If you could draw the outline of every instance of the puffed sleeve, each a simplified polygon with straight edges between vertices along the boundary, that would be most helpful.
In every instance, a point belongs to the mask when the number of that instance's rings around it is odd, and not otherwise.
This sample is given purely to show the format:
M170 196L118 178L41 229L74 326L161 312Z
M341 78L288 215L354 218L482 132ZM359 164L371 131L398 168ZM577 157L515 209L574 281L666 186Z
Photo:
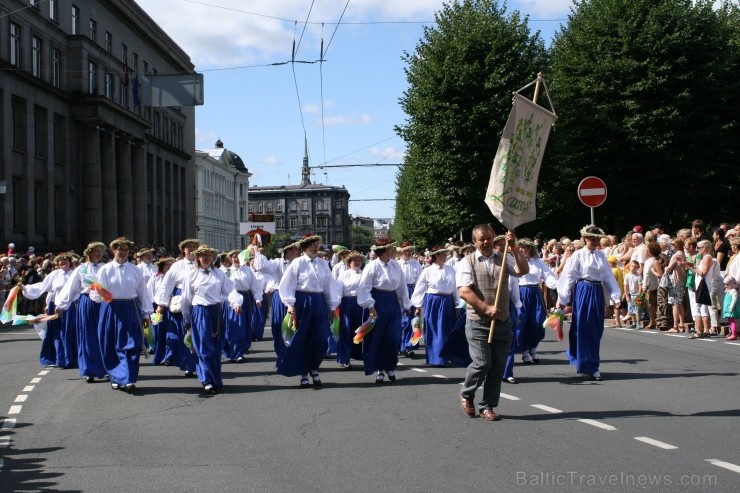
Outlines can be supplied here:
M184 277L181 298L181 312L183 317L184 323L190 325L191 323L191 313L193 293L193 277L196 271L191 271Z
M81 278L81 270L82 266L78 266L72 273L62 289L59 293L55 302L57 307L63 310L67 310L72 304L75 301L79 298L83 290L83 286Z
M221 292L222 298L227 299L230 306L234 309L240 307L243 303L243 297L235 288L234 282L221 271L217 270L221 283Z
M42 295L51 291L53 281L57 276L61 274L62 270L55 270L41 281L30 285L23 285L22 292L23 296L29 299L38 299Z
M430 269L426 269L422 271L418 278L413 292L410 301L411 305L418 308L422 307L424 298L429 286L429 275Z
M294 306L296 299L295 295L297 283L297 272L298 262L293 261L283 275L278 288L280 297L285 305L290 307Z
M372 298L371 291L373 287L373 279L377 263L373 260L363 269L362 274L357 291L357 303L364 308L374 308L374 299Z

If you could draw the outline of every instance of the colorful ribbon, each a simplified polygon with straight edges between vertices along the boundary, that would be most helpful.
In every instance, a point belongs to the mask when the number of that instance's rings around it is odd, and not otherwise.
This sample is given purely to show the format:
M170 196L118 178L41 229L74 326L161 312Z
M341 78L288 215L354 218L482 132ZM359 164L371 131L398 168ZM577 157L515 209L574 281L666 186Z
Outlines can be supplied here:
M18 294L21 289L19 286L14 286L9 292L7 297L3 306L2 312L0 312L0 321L4 324L13 321L17 313Z
M547 328L549 327L555 330L558 341L563 341L563 325L565 318L565 314L563 310L557 309L552 312L545 320L543 323L543 328Z
M375 325L376 321L376 317L369 317L359 328L355 330L355 335L353 339L353 344L358 344L363 341L365 336L372 331Z

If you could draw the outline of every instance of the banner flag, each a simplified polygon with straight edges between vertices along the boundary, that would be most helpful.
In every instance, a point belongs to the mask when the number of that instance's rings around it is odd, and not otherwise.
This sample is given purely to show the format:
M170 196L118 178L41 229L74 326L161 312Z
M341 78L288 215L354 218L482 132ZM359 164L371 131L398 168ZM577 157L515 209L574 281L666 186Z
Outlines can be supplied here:
M520 225L537 219L535 206L538 177L541 163L551 127L556 118L555 114L545 109L519 94L515 92L513 107L506 124L495 156L488 186L485 197L485 201L494 216L508 229L513 229Z

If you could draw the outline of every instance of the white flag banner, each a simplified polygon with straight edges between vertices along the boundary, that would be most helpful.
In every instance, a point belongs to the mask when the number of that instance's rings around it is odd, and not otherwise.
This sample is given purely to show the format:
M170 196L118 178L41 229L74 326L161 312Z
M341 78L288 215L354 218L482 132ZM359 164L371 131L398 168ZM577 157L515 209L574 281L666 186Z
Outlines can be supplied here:
M485 200L493 215L508 229L513 229L522 224L536 219L536 209L535 205L538 175L551 126L556 118L555 114L541 107L515 92L513 107L506 124L494 161Z

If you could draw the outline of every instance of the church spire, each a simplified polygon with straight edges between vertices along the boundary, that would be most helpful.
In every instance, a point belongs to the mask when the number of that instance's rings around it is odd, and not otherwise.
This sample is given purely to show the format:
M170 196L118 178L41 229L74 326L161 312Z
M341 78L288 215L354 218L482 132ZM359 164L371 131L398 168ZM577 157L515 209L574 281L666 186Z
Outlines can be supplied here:
M308 158L307 145L307 139L304 139L304 153L302 171L302 175L301 186L309 185L311 184L310 177L310 171Z

